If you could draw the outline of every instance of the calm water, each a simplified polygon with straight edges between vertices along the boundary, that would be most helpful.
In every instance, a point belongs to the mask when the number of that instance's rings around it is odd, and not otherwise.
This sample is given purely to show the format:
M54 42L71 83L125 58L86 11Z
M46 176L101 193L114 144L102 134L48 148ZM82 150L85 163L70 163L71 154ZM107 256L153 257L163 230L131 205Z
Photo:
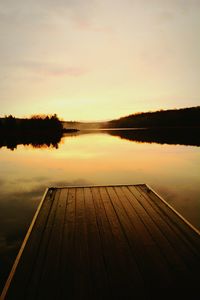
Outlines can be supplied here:
M102 132L101 133L93 132L93 133L74 136L68 136L62 139L58 149L52 148L43 148L37 149L30 146L19 146L13 152L5 147L0 148L0 164L1 168L0 179L0 285L1 288L20 246L38 204L47 186L99 184L126 184L147 183L152 187L196 227L200 229L200 175L199 171L200 161L200 147L194 146L172 145L152 143L140 143Z

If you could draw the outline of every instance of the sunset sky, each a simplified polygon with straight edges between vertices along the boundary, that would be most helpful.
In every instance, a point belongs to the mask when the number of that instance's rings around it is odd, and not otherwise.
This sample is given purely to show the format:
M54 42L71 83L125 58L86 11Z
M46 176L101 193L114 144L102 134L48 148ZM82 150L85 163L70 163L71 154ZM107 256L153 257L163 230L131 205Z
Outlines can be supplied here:
M65 120L106 120L141 111L184 107L200 105L200 0L28 0L0 0L0 7L0 111L0 116L11 114L21 117L42 113L56 113Z

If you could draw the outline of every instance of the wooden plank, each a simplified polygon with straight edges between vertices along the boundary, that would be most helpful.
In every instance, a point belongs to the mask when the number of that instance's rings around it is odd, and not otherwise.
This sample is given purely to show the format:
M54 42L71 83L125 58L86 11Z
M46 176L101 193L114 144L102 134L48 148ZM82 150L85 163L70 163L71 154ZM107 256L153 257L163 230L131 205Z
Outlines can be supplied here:
M144 193L137 187L135 187L134 190L134 194L137 198L140 203L151 217L152 215L154 221L160 229L161 231L166 237L174 249L180 248L179 251L180 256L185 263L190 266L194 266L194 259L196 263L196 258L192 255L191 251L183 241L184 240L180 239L180 235L177 235L174 229L175 229L174 226L172 230L171 224L169 224L163 216L160 209L154 205L151 199L148 195ZM132 186L130 189L133 190Z
M90 272L92 280L92 285L94 289L94 299L110 299L110 291L108 277L104 258L99 229L97 223L92 193L90 188L84 188L85 206L85 217L86 221L87 233L88 248L90 260Z
M62 247L60 255L61 255L60 272L60 281L58 284L58 292L57 299L75 299L76 280L75 267L75 262L76 258L74 254L74 248L75 240L74 242L75 232L76 208L76 192L75 188L70 188L72 189L68 189L68 199L65 214L65 221L63 231L63 238Z
M200 266L199 251L199 236L193 228L185 224L183 220L153 193L146 190L144 185L130 186L119 185L117 186L73 187L50 190L42 201L14 266L3 293L3 299L69 299L154 299L160 297L168 299L171 295L175 291L194 298L195 292L198 288L197 275Z
M146 298L143 293L144 289L144 284L137 264L134 258L131 253L131 251L122 227L114 209L109 196L105 188L99 188L101 196L102 201L110 224L111 229L114 239L114 243L113 247L117 248L117 263L119 267L119 271L121 276L121 280L120 289L117 289L117 293L122 297L126 298L133 294L136 296L140 296L140 299Z
M164 228L163 228L165 231L165 227L172 232L173 236L172 243L179 243L174 246L179 247L181 251L184 251L182 255L186 260L189 258L194 258L196 265L196 258L200 258L200 254L196 247L195 248L194 243L191 243L190 239L188 239L186 234L179 228L182 227L182 220L180 220L174 212L170 209L161 201L153 201L156 200L152 196L156 194L150 193L148 192L147 187L143 186L139 186L135 188L138 190L138 191L143 197L148 204L159 214L162 219L164 223ZM197 235L195 238L195 243L196 245L196 241L200 240ZM180 226L179 222L181 222ZM200 248L200 244L199 242L199 246ZM171 235L170 233L169 238ZM184 225L187 226L187 224Z
M36 258L41 239L42 239L44 231L51 207L55 194L55 190L47 189L39 205L35 215L32 221L28 231L21 247L5 286L1 295L1 300L4 300L5 298L16 299L24 299L25 295L25 290L24 288L29 280ZM23 275L26 274L26 276Z
M137 199L129 189L128 187L122 187L122 189L127 198L135 209L149 232L154 240L162 256L164 256L170 267L171 272L170 273L170 281L172 281L171 285L169 286L171 290L174 285L176 281L178 286L179 282L180 283L179 279L177 280L177 276L179 275L178 279L182 276L181 270L183 266L178 255L171 246L167 239L165 237L150 217L145 210L137 200ZM179 270L179 274L175 274L172 270L178 266ZM157 256L155 256L156 260ZM159 258L159 262L161 261ZM130 189L132 188L131 186ZM133 189L134 191L134 186Z
M62 186L52 186L48 188L55 189L64 189L68 188L66 189L76 188L74 189L79 188L84 188L89 187L87 188L103 187L103 188L107 187L111 187L115 186L119 187L126 186L133 186L133 185L134 184L114 184L115 185L111 184L103 184L89 185L85 184L87 185L82 186L84 185L80 185L64 186L66 185ZM134 186L139 186L144 185L145 184L138 183L136 185L135 183Z
M170 287L172 283L170 270L167 262L160 252L160 251L155 242L142 221L140 217L137 213L134 208L130 203L126 196L123 192L121 188L115 186L114 189L116 196L113 195L113 205L114 205L119 217L124 227L124 231L126 232L129 242L131 246L132 252L136 257L141 270L142 275L144 279L145 285L148 289L148 293L160 288L164 289ZM122 206L125 212L122 212L121 208ZM159 275L162 274L162 276Z
M26 295L25 299L34 299L39 296L38 295L43 275L46 272L45 267L46 257L52 254L47 252L48 246L51 239L51 236L54 225L55 218L57 210L60 194L60 190L56 190L55 196L52 205L46 224L43 234L43 236L40 243L37 255L36 261L35 261L33 270L28 282L27 286L23 287L26 291ZM45 287L45 281L44 284L44 288L43 288L48 294L47 284Z
M159 246L162 252L165 256L168 262L172 264L172 266L176 267L180 267L180 269L184 268L184 267L180 258L176 253L176 252L166 237L157 225L158 222L162 222L161 218L153 212L152 211L153 215L150 215L146 209L144 208L140 202L141 195L139 195L135 187L125 187L127 188L123 188L124 192L129 196L129 199L137 210L139 214L140 214L150 233L156 242Z
M56 299L58 292L58 286L60 279L60 256L62 243L64 222L65 220L65 211L67 202L68 190L58 190L58 202L53 223L53 227L51 232L46 250L45 258L41 272L41 278L37 290L38 290L36 294L38 299L42 299L46 298L51 299ZM28 299L35 299L33 285L29 292ZM39 277L39 273L37 276Z
M85 214L85 206L84 193L83 188L76 188L76 212L75 233L75 237L74 254L76 258L75 263L75 286L76 284L75 293L75 299L92 299L94 295L94 291L91 283L92 281L90 269L90 261L88 248L87 237L86 221Z
M171 267L172 273L173 278L174 276L174 283L180 287L184 283L191 282L190 278L191 278L192 274L196 271L195 265L193 263L193 259L191 262L191 256L187 257L187 255L184 250L183 244L178 244L179 240L171 228L163 220L160 216L152 207L149 203L143 196L135 187L128 187L128 188L137 200L140 205L141 205L140 210L144 209L145 213L144 215L146 224L148 222L149 227L154 235L156 239L159 243L159 247L165 256L168 262ZM189 265L189 262L192 269L191 273L185 262L186 258ZM179 250L177 254L177 249ZM183 258L184 255L185 261Z
M151 203L156 205L160 210L163 214L167 221L169 219L175 230L179 229L179 235L183 238L188 241L187 244L189 244L193 251L199 254L200 242L200 234L198 230L193 226L174 209L161 197L147 185L138 185L139 190L144 194L148 195L152 201L151 202Z
M121 284L121 270L119 266L118 259L118 252L115 246L115 242L111 229L110 225L104 206L99 189L98 187L95 187L91 189L93 197L96 216L102 245L102 249L108 276L108 283L110 287L110 291L109 291L111 295L110 299L116 299L122 294L118 291Z

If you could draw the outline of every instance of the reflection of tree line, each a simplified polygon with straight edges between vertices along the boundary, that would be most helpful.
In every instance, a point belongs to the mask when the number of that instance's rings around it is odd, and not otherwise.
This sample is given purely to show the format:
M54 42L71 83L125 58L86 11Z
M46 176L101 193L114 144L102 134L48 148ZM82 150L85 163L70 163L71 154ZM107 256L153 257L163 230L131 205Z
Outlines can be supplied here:
M62 136L63 130L62 124L56 115L50 116L34 116L29 119L18 119L10 115L10 116L0 119L0 147L7 146L8 149L14 150L18 144L28 145L32 145L34 147L53 147L57 148Z
M190 145L200 146L200 128L199 124L200 116L200 107L195 108L191 108L179 110L165 111L164 114L168 111L168 123L175 125L170 127L166 127L167 121L167 115L165 115L162 122L158 121L164 125L155 127L153 125L164 116L162 112L139 114L138 119L132 116L126 117L115 121L107 122L108 127L116 127L120 128L135 127L142 127L148 123L152 125L145 129L131 130L107 130L108 134L133 141L152 143L153 142L158 143ZM5 146L13 151L19 144L28 145L39 148L50 147L58 148L58 146L64 133L65 133L69 136L82 134L87 132L79 132L75 129L63 129L62 123L56 115L51 116L34 116L29 119L18 119L12 116L9 116L4 118L0 118L0 148ZM182 124L178 128L178 123ZM190 124L190 127L182 125L186 125ZM128 119L131 123L127 123ZM132 123L133 119L136 120Z
M200 146L200 128L149 128L149 129L127 130L110 130L106 132L110 134L110 135L117 136L123 139L126 139L132 141L152 143L167 144L176 144L185 145Z

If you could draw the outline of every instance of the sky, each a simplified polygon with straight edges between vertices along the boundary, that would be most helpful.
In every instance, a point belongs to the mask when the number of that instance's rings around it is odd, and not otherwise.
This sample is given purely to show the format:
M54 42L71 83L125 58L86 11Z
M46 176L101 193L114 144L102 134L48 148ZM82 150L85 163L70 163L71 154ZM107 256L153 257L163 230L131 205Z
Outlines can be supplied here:
M0 0L0 116L11 114L18 117L25 117L35 114L56 114L64 120L107 120L143 111L151 111L162 109L177 108L200 105L200 90L199 86L200 70L200 0L55 0Z

